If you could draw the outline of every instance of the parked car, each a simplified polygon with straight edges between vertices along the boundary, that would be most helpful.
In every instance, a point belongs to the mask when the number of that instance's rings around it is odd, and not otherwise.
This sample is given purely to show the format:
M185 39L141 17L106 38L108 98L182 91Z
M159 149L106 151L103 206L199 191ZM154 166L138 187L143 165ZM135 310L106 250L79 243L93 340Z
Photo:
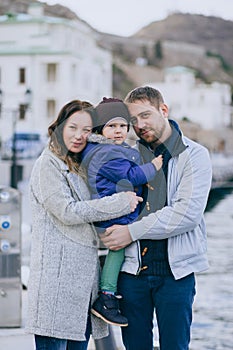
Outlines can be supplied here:
M19 133L15 133L15 140L16 158L19 159L25 159L36 158L39 156L43 149L46 143L46 140L39 133L17 132ZM2 142L1 153L1 158L4 160L8 160L12 159L13 151L13 135L11 138L4 142Z

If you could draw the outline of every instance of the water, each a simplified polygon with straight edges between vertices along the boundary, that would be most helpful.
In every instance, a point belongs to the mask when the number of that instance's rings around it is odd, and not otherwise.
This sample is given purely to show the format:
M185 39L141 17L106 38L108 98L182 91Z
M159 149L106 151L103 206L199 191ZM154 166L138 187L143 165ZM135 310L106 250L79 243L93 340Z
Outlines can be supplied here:
M194 305L194 315L192 331L192 338L190 350L218 350L229 349L233 350L233 189L217 189L211 192L205 216L208 236L208 253L210 265L210 269L205 273L197 275L197 294Z

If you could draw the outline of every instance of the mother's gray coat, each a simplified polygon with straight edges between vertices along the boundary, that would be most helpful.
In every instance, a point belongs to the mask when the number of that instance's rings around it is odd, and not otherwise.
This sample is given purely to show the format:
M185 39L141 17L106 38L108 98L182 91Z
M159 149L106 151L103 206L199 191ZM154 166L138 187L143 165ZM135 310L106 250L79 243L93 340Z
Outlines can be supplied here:
M90 201L87 187L83 179L68 170L67 166L48 149L45 149L34 165L30 183L30 195L33 219L30 274L28 290L28 315L26 328L29 333L60 338L76 340L85 340L85 334L89 305L97 298L99 273L98 244L98 239L95 229L89 222L105 220L124 215L130 212L130 207L128 197L125 193ZM107 335L107 328L104 322L91 315L92 327L92 334L94 338L100 338Z

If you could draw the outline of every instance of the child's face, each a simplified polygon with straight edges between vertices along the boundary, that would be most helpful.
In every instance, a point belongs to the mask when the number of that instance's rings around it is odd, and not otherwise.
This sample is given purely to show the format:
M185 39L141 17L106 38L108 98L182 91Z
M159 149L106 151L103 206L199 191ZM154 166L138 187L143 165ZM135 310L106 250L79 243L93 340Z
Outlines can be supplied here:
M114 140L116 144L122 144L125 140L127 137L128 129L128 125L126 121L124 119L120 118L114 118L114 119L111 123L111 120L103 129L102 133L106 138Z

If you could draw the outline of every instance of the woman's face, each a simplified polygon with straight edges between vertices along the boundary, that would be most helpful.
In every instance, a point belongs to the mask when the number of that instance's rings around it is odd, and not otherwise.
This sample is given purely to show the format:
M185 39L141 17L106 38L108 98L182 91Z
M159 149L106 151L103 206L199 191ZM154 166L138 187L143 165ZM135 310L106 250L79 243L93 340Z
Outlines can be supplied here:
M74 153L78 153L82 151L85 147L87 142L87 137L90 133L92 129L92 120L88 112L82 111L84 110L73 113L67 120L63 130L63 138L65 145L69 151L73 152Z

